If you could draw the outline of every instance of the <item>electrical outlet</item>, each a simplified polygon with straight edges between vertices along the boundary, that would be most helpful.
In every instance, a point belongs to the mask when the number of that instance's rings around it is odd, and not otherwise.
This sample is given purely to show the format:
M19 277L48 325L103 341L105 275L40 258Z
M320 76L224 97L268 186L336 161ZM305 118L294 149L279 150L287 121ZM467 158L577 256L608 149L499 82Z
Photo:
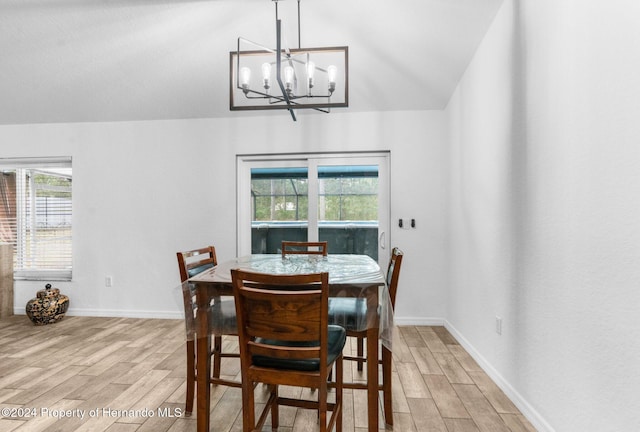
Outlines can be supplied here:
M502 318L498 316L496 316L495 319L495 330L498 335L501 335L502 333Z
M112 276L106 276L105 279L105 287L112 287L113 285L113 280Z

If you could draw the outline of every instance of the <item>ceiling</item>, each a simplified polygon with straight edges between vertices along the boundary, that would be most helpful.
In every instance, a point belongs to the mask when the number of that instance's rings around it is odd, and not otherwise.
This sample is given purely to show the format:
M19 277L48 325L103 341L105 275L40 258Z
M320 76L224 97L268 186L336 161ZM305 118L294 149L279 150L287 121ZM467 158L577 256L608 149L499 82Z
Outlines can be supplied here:
M239 36L270 46L275 45L275 8L272 0L0 0L0 124L177 119L246 116L251 114L229 111L229 52L234 50ZM301 0L301 46L306 47L349 45L350 107L341 109L351 111L422 110L444 108L503 0ZM288 33L296 35L296 0L279 2L279 14Z

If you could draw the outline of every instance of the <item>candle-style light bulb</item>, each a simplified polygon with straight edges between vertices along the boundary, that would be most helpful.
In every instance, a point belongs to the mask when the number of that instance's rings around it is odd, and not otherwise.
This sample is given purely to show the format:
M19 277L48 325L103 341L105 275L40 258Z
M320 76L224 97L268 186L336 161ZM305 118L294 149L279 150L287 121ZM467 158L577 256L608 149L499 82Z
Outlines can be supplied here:
M309 89L313 88L314 80L314 76L316 68L315 63L311 61L309 61L306 66L307 72L308 83L308 87Z
M335 65L331 65L327 67L328 81L328 89L331 94L334 91L336 86L337 68Z
M294 71L293 67L289 66L286 66L284 70L284 74L285 88L288 93L291 93L293 90Z
M240 85L244 93L247 94L249 90L251 74L251 72L250 68L246 67L242 67L239 72L240 77Z
M267 90L270 88L271 65L270 63L263 63L262 66L263 87Z

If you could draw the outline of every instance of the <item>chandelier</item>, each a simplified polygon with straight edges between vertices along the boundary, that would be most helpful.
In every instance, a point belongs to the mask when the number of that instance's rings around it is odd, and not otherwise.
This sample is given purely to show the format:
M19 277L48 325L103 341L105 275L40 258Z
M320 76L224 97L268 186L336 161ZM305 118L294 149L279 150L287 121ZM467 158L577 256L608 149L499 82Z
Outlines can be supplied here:
M237 40L237 50L230 52L230 110L264 110L285 109L289 111L294 121L296 121L295 109L311 109L327 113L334 107L348 107L348 46L334 47L304 48L300 47L300 0L297 0L298 12L298 48L289 48L284 41L281 21L278 16L278 0L271 0L275 3L276 39L275 48L269 48L241 37Z

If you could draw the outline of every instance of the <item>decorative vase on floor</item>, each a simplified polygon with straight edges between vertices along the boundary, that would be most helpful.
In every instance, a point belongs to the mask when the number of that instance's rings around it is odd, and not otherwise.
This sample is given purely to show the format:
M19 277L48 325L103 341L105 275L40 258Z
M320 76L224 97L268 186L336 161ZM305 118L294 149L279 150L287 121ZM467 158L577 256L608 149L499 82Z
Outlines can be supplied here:
M58 322L64 317L69 305L69 300L68 296L60 294L58 288L52 288L50 284L47 284L44 290L39 290L36 297L30 300L26 306L26 314L35 325L44 325Z

